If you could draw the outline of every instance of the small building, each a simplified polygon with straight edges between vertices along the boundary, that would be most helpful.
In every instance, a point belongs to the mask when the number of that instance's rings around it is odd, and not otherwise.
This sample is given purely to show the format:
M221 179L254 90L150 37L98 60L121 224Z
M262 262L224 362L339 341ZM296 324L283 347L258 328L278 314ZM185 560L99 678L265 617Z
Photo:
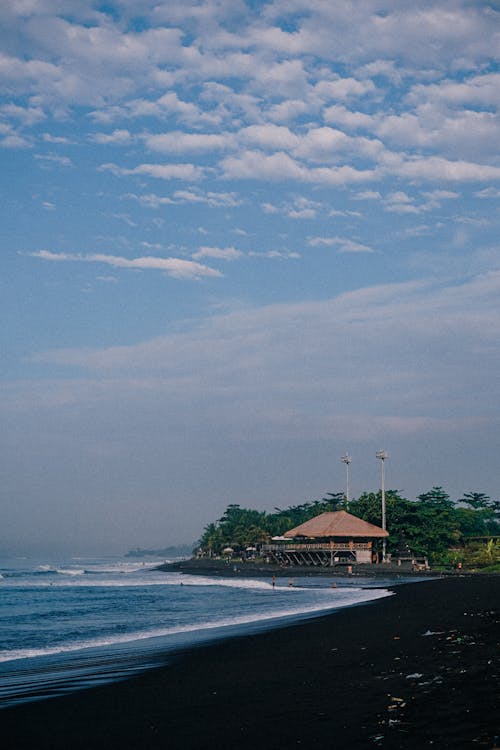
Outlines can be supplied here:
M274 562L284 566L302 565L311 566L330 566L361 563L370 564L377 561L374 551L374 540L388 538L388 532L345 511L325 512L286 532L282 537L273 539L273 544L264 545L262 552Z
M429 570L430 569L427 557L415 555L410 548L405 538L404 532L402 529L399 534L397 549L395 554L392 559L392 563L406 570L417 571Z

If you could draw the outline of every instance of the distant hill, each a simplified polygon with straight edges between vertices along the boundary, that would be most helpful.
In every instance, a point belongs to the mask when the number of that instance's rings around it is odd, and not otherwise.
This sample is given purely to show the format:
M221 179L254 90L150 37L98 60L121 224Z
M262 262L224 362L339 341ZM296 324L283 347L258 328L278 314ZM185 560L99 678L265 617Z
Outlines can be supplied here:
M170 546L159 549L148 549L136 548L127 552L125 557L143 557L154 556L170 558L177 557L191 557L192 552L196 545L194 543L191 545L184 545Z

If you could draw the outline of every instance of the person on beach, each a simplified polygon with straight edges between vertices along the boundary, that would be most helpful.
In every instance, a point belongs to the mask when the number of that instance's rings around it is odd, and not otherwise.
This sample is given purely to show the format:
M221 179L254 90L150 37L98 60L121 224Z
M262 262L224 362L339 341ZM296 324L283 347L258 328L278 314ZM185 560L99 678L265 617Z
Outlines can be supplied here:
M289 587L293 587L293 579L291 578L290 577L288 585Z
M272 587L274 590L276 582L276 578L273 574L272 579Z

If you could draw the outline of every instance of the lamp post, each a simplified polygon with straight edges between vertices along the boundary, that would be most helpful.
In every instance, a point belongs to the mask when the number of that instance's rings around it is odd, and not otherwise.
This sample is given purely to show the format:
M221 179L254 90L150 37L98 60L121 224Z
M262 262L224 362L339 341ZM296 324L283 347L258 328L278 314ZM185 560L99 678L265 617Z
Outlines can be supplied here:
M346 510L348 510L349 504L349 490L350 468L350 464L352 460L347 452L341 457L341 461L346 465Z
M390 456L385 450L381 450L376 452L376 458L381 460L382 471L381 472L381 483L382 505L382 527L385 532L386 528L386 514L385 491L385 460ZM386 536L383 539L383 562L386 562Z

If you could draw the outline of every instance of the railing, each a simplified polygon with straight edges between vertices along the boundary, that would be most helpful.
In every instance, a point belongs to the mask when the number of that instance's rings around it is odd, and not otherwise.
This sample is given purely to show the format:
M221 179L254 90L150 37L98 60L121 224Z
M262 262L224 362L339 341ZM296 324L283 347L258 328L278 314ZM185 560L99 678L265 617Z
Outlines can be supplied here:
M335 541L332 545L329 543L291 543L267 545L262 546L262 553L272 552L317 551L363 550L368 550L372 548L371 542L357 542L349 543L341 542L337 543Z

